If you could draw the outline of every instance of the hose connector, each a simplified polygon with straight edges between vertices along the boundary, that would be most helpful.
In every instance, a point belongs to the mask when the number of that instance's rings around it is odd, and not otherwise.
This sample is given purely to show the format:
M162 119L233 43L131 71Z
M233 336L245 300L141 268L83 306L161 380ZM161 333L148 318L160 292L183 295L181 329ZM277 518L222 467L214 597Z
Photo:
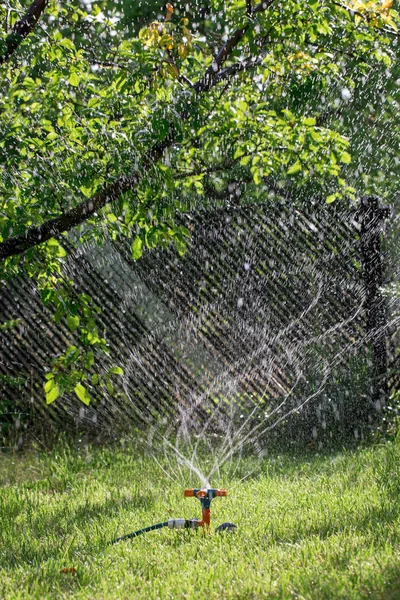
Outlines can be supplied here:
M168 522L168 527L171 529L194 529L198 527L200 522L196 519L169 519Z

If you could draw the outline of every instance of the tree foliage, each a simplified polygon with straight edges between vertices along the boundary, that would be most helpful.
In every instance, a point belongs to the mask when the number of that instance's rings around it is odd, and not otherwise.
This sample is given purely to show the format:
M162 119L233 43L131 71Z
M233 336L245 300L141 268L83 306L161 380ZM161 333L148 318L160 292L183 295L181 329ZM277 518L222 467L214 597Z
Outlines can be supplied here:
M64 320L77 341L53 361L44 390L49 403L66 391L74 391L79 400L88 403L90 385L110 385L110 376L122 373L109 359L106 373L96 369L98 353L107 353L107 341L99 333L96 323L98 308L86 294L78 293L62 268L70 246L93 240L97 243L124 236L131 240L133 259L138 260L145 249L172 243L183 254L190 233L177 223L176 215L194 203L206 203L210 194L224 194L233 181L246 186L246 194L255 198L290 187L318 194L329 202L364 191L394 190L398 182L394 175L391 187L386 180L399 160L398 135L392 125L398 118L397 14L389 0L364 2L360 0L329 1L217 0L161 6L156 3L96 2L89 4L35 0L30 5L14 0L0 7L0 22L4 24L0 39L0 255L3 278L25 272L36 279L44 303L53 309L55 320ZM372 156L385 131L386 153L378 159ZM366 122L370 131L365 144Z

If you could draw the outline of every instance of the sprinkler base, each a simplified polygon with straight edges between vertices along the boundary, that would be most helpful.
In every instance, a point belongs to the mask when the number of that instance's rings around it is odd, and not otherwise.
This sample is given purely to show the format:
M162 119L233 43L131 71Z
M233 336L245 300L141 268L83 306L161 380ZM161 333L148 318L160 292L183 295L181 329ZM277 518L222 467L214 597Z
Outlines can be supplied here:
M237 528L237 527L234 523L230 522L226 522L222 524L215 529L215 532L220 532L224 531L229 532L234 532Z

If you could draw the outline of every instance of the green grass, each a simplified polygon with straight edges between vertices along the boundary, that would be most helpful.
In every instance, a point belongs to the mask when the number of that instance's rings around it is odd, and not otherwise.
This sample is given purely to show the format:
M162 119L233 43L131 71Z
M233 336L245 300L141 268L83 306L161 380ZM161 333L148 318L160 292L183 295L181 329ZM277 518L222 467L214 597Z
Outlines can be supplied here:
M257 475L242 482L224 481L230 489L230 497L214 499L211 516L214 526L230 519L239 526L236 534L210 534L162 529L114 546L107 545L115 536L173 517L200 517L198 500L182 498L182 490L165 476L149 457L141 457L136 450L96 449L73 451L64 448L52 452L0 457L0 599L29 598L125 599L232 598L238 599L279 598L320 599L400 598L400 449L395 443L325 457L319 456L297 458L277 457L261 462ZM62 573L63 568L74 568L76 573ZM249 465L243 464L242 475Z

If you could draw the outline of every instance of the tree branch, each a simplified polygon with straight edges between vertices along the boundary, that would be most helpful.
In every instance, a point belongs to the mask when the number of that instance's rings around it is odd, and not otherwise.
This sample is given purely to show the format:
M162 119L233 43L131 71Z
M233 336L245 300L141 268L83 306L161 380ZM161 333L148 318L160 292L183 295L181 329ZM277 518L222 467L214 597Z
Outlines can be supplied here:
M57 235L69 230L85 221L109 203L117 200L121 194L131 189L140 182L142 175L137 172L129 176L122 176L115 182L107 186L99 193L70 210L38 226L29 227L24 234L11 237L0 244L0 260L20 254L33 247L44 242ZM174 135L172 127L170 133L162 143L156 144L146 156L143 162L141 173L146 172L156 162L160 159L165 149L173 143Z
M6 52L0 56L0 65L6 62L20 45L27 36L32 32L41 16L48 4L50 0L34 0L25 14L14 26L11 33L7 37L5 41L7 48Z
M162 157L164 151L172 145L175 139L174 126L170 126L169 133L163 142L157 144L146 154L138 171L128 176L123 176L113 183L109 185L93 197L82 202L77 206L61 215L38 226L29 226L24 234L14 236L0 243L0 260L20 254L33 247L48 240L53 237L69 230L85 221L110 202L116 201L121 194L132 189L139 184L144 173ZM206 70L205 74L194 87L198 94L207 91L219 82L218 75L221 67L242 39L250 24L239 29L229 38L215 58L213 64L217 64L217 71L213 66ZM253 14L267 10L276 0L264 0L254 8ZM33 4L43 3L45 6L48 0L36 0Z
M222 81L230 78L241 72L247 71L251 69L261 65L265 57L265 52L256 57L249 57L241 62L235 63L226 68L222 70L216 75L214 85Z
M242 39L249 28L250 22L243 27L236 30L234 33L226 42L214 59L210 67L206 71L203 77L195 84L194 88L197 93L200 93L208 90L215 85L215 81L222 66ZM265 11L276 1L274 0L264 0L256 6L252 12L252 15Z

